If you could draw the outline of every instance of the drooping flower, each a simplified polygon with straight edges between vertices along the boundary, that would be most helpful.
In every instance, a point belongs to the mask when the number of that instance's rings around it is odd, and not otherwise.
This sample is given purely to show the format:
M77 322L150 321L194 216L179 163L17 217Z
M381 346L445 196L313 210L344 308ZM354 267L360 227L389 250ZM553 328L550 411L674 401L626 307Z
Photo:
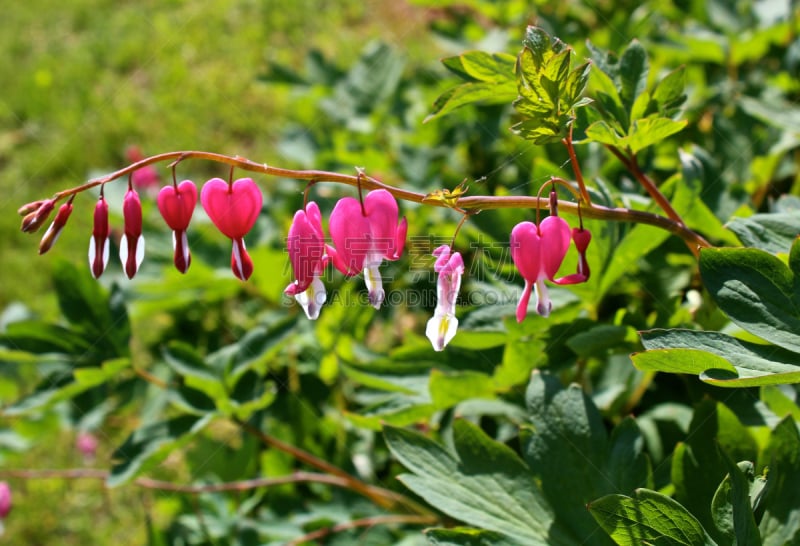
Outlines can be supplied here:
M544 280L552 280L557 272L567 252L570 242L570 229L566 221L557 216L547 216L539 226L531 222L521 222L514 227L511 233L511 257L525 281L524 289L515 314L519 323L525 318L532 289L536 295L536 311L543 316L548 316L552 306Z
M457 330L458 321L455 315L455 307L464 269L463 259L459 252L451 253L451 247L444 245L434 250L433 254L437 259L434 265L434 271L439 274L437 282L437 304L432 318L427 322L426 335L436 351L442 351L455 335Z
M157 202L159 210L166 223L173 231L174 264L181 273L186 273L191 263L191 255L188 244L187 231L190 222L197 202L197 190L195 184L190 180L185 180L176 186L165 186L158 194Z
M566 285L587 282L590 272L585 253L591 239L590 231L580 228L570 229L566 221L554 214L544 219L539 226L531 222L521 222L514 227L511 234L511 257L526 282L515 316L520 323L525 318L532 289L536 296L536 311L543 317L549 316L552 306L544 280L548 280L559 285ZM555 279L555 275L562 263L570 244L571 239L575 240L576 247L580 253L576 273Z
M363 207L357 199L350 197L339 199L331 214L329 227L334 246L328 250L337 269L347 276L352 276L363 271L368 292L370 304L379 309L385 295L379 268L383 260L395 261L401 256L405 243L407 231L407 222L404 217L398 224L398 205L393 195L382 189L369 192L364 200Z
M247 280L253 272L253 263L247 252L243 238L252 228L261 210L263 198L259 188L251 178L238 179L231 184L219 178L213 178L204 184L200 197L203 208L217 228L233 242L231 261L231 267L234 274L241 280Z
M71 199L66 203L62 204L57 213L53 221L41 239L39 247L39 254L45 254L56 242L66 224L67 221L73 210L72 199Z
M101 193L101 195L94 210L93 221L93 230L90 242L88 256L91 271L94 278L99 278L107 266L109 255L109 247L108 240L110 232L108 217L108 205Z
M309 319L314 320L318 318L322 306L326 298L326 292L325 287L320 278L329 260L326 250L321 222L321 216L319 208L314 201L308 203L304 210L300 210L296 212L287 237L287 248L292 266L295 280L287 286L284 292L294 297L301 306Z
M132 280L138 270L144 258L145 244L142 232L142 206L137 192L130 188L124 197L123 204L124 231L120 243L120 259L127 277Z

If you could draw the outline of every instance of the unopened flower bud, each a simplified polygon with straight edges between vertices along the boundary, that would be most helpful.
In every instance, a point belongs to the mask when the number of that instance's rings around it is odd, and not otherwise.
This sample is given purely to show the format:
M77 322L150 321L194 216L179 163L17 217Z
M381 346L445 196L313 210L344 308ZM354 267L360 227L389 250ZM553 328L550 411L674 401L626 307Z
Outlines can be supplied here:
M39 254L43 254L49 250L56 242L72 211L73 207L71 201L61 205L54 220L40 241L39 250Z
M25 216L29 214L38 210L44 202L46 200L35 200L37 201L30 202L21 206L17 211L20 216Z
M11 489L8 483L4 481L0 481L0 520L4 519L9 513L12 507L12 498Z
M36 232L48 218L54 208L55 203L53 199L48 199L41 202L40 206L35 210L27 214L23 219L21 226L21 231L28 233Z
M110 231L108 220L108 205L104 198L101 196L95 208L93 230L88 253L90 267L93 277L98 278L102 274L108 262L109 250L108 239Z
M76 447L87 461L95 458L98 445L98 441L96 437L89 432L81 432L76 439Z
M586 256L587 249L591 240L591 233L587 230L580 228L573 228L572 233L572 237L579 254L579 260L577 266L577 273L584 276L587 281L590 276L590 270Z
M141 264L144 256L144 239L142 235L142 209L140 200L137 192L131 189L126 194L123 203L124 233L120 242L120 259L126 274L129 279L133 278Z

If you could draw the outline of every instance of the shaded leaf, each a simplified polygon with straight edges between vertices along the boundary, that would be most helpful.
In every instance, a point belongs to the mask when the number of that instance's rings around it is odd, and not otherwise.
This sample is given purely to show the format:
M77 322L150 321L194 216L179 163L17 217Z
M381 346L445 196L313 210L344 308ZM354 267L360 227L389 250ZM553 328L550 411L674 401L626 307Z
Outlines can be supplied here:
M647 489L638 489L632 497L616 494L604 496L588 504L589 511L602 528L621 546L640 546L644 544L684 546L715 546L716 544L708 535L698 521L679 503L664 495Z

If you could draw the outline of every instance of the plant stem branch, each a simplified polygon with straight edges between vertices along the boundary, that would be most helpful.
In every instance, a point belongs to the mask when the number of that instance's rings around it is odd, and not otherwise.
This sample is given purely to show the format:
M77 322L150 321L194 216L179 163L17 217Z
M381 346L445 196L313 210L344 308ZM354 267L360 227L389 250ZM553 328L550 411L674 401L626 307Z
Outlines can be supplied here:
M381 516L375 516L344 522L331 527L319 529L291 541L287 543L287 546L295 546L313 540L320 539L335 533L362 527L372 527L378 525L398 524L427 525L435 524L438 519L434 516L402 515L383 515Z
M430 515L431 511L407 497L394 491L366 483L336 466L305 451L295 446L282 441L268 434L248 423L238 419L234 421L244 430L256 437L264 444L284 452L298 460L321 471L343 480L344 486L368 498L377 505L387 509L396 509L400 507L425 515Z
M562 140L567 149L572 167L575 175L575 178L580 190L581 198L585 205L590 206L591 204L591 199L585 184L575 150L573 145L572 134L573 125L570 123L569 133L567 137Z
M171 161L173 165L188 159L201 159L225 164L244 170L278 177L302 180L315 183L324 182L338 183L369 190L382 189L389 191L395 198L421 204L426 198L426 194L389 185L365 174L351 175L318 170L295 170L276 167L254 162L245 158L201 151L173 151L149 157L109 174L89 181L82 185L59 192L53 198L58 201L125 176L142 167L164 161ZM580 210L585 217L611 221L641 223L661 228L683 239L692 252L697 256L698 248L711 247L710 243L697 233L687 227L655 185L639 168L637 164L612 147L611 151L628 167L666 213L667 217L656 214L616 207L612 208L591 204L588 199ZM530 196L465 196L458 199L455 204L462 211L479 211L503 208L526 208L537 209L549 206L549 200ZM559 201L559 210L574 215L578 215L578 204L568 201ZM446 201L428 200L427 205L455 208ZM585 189L582 185L582 196Z

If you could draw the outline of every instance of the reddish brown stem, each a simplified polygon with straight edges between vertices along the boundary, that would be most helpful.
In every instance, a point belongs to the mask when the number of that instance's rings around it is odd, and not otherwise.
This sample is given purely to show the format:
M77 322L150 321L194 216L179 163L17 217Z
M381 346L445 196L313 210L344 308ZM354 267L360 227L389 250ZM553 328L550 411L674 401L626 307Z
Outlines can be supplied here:
M591 205L591 199L585 184L575 150L573 145L572 136L572 125L570 125L569 133L567 137L562 140L567 149L572 167L575 175L575 180L579 187L582 201L587 205Z
M119 178L145 166L164 161L175 163L188 159L200 159L222 163L244 170L284 178L291 178L313 182L335 182L355 187L359 185L368 190L385 189L398 199L418 203L424 202L426 194L389 185L365 174L359 176L316 170L296 170L273 167L243 158L202 151L175 151L149 157L107 175L91 180L84 184L55 194L54 199L58 201ZM648 224L664 229L684 240L693 253L697 254L698 248L712 246L703 237L688 228L651 181L640 170L636 164L632 165L624 155L619 155L620 159L626 166L631 165L634 176L641 176L652 188L659 197L653 197L670 217L622 208L609 208L591 204L582 207L581 211L584 217ZM549 206L548 200L529 196L470 196L457 199L457 210L478 212L498 208L537 208ZM569 214L578 215L578 204L567 201L559 201L559 209ZM443 207L449 207L446 201L428 200L427 204ZM611 149L616 154L621 154L618 150Z

